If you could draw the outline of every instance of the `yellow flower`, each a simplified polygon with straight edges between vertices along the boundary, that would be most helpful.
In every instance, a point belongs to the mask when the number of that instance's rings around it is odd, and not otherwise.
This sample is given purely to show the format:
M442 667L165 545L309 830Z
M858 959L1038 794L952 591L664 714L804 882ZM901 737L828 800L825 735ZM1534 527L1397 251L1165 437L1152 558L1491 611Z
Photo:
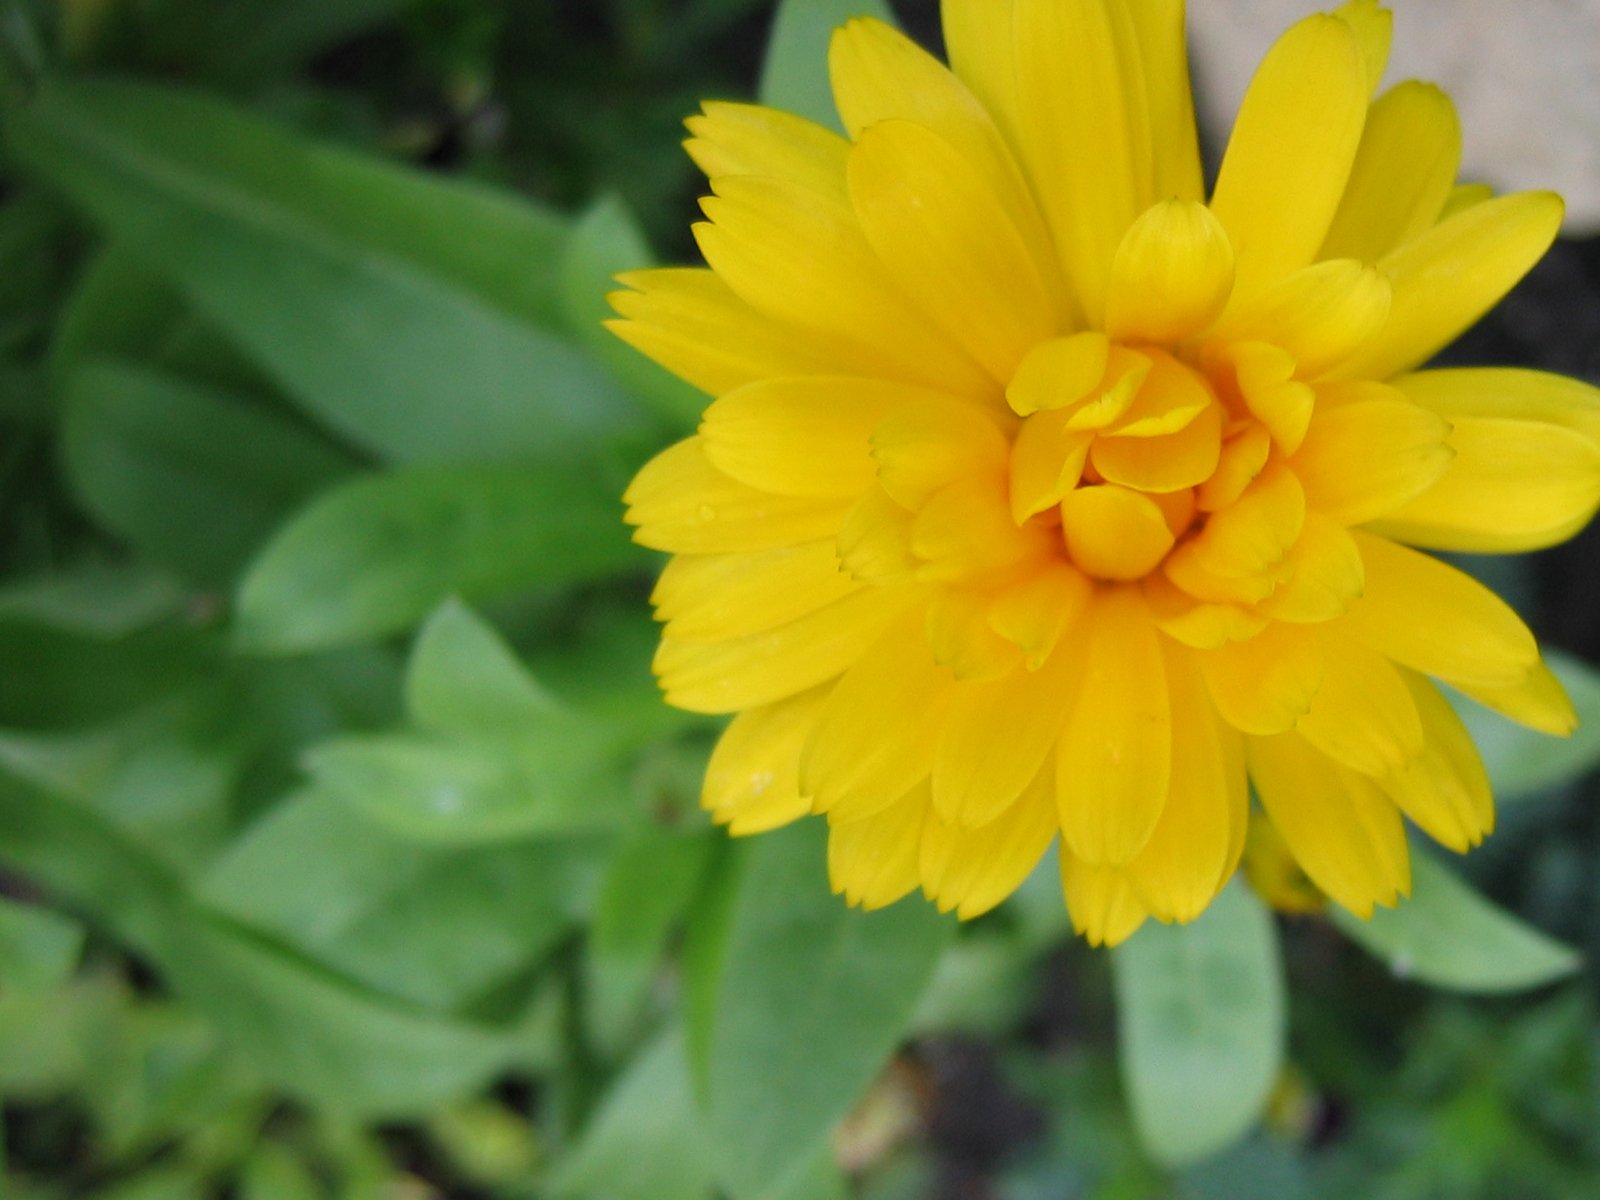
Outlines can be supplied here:
M619 336L715 397L698 432L646 465L626 495L638 542L673 554L653 598L666 630L654 665L671 704L736 715L710 761L704 804L738 835L825 813L833 887L857 905L880 907L916 888L967 918L1012 892L1059 836L1065 897L1076 926L1094 943L1116 943L1145 920L1193 920L1237 869L1250 821L1269 820L1317 888L1363 916L1409 892L1405 818L1454 851L1475 846L1494 824L1489 787L1472 742L1430 676L1517 720L1555 734L1571 730L1572 710L1521 620L1469 576L1411 547L1498 552L1545 547L1574 533L1600 504L1600 394L1576 381L1518 370L1415 370L1513 287L1557 234L1560 199L1455 186L1460 132L1448 98L1414 81L1373 98L1387 55L1391 15L1368 0L1301 21L1271 49L1245 100L1209 201L1204 192L1185 58L1182 0L944 0L950 70L883 23L857 20L835 34L829 66L846 137L769 108L710 102L690 123L689 151L712 182L696 234L709 268L636 272L614 298Z

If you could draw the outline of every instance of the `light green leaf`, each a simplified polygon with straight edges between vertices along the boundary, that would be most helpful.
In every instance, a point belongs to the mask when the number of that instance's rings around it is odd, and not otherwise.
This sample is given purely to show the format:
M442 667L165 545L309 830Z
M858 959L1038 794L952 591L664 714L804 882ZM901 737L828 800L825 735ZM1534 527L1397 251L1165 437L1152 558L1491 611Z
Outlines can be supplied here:
M237 637L242 647L257 653L296 653L359 641L404 630L431 612L447 597L484 598L521 590L586 581L621 571L642 561L617 518L616 489L590 469L549 466L421 467L359 479L330 492L292 519L253 563L239 590Z
M607 731L569 717L557 722L548 716L513 748L484 739L454 742L408 734L350 736L321 744L304 756L307 768L321 789L399 835L442 844L465 845L498 842L508 837L593 832L614 828L627 819L631 798Z
M551 1186L555 1196L616 1200L710 1200L715 1190L700 1116L694 1104L682 1033L670 1027L649 1044L612 1086L569 1156L558 1165Z
M1146 926L1113 952L1114 982L1120 1028L1119 1048L1123 1078L1140 1138L1154 1159L1168 1166L1185 1165L1207 1157L1242 1137L1258 1120L1283 1062L1285 1031L1285 1005L1276 929L1266 909L1241 882L1225 888L1201 918L1189 925Z
M475 1088L518 1057L516 1042L498 1029L433 1016L381 996L313 964L279 944L227 922L194 903L176 878L102 819L48 793L0 783L0 860L85 911L152 965L179 999L196 1007L267 1080L296 1097L335 1113L393 1118L418 1113Z
M83 503L102 523L160 563L201 582L228 584L286 515L352 471L352 461L326 441L295 427L248 398L197 387L140 367L107 361L78 368L67 377L63 453L67 474Z
M588 841L515 841L479 849L438 848L393 834L333 798L311 791L286 799L248 830L211 869L199 885L199 895L219 911L283 939L320 962L374 988L434 1010L451 1011L509 979L545 955L592 904L601 848Z
M605 297L619 288L615 275L656 265L655 260L636 219L619 197L605 196L588 209L573 226L562 262L562 293L570 327L579 343L585 346L642 400L674 427L686 433L694 428L710 398L614 337L602 323L616 315Z
M280 1143L264 1141L253 1152L243 1168L239 1185L240 1200L323 1200L324 1193L311 1169L292 1151Z
M729 916L712 1002L706 1080L706 1127L720 1179L737 1200L760 1196L802 1172L899 1043L956 924L915 899L872 914L852 910L828 891L824 822L807 821L759 839L749 850Z
M14 991L44 992L59 986L69 977L77 962L82 948L83 930L76 922L48 909L0 897L0 993Z
M1545 655L1552 669L1565 685L1580 719L1577 729L1568 738L1557 738L1517 725L1469 701L1460 700L1456 706L1479 749L1498 799L1512 799L1571 781L1600 765L1600 672L1573 656L1552 650Z
M1333 922L1348 936L1390 966L1395 976L1460 991L1490 993L1517 991L1542 986L1575 973L1582 965L1579 954L1483 899L1428 853L1413 853L1413 895L1392 910L1380 909L1366 922L1339 908L1330 909Z
M761 103L792 112L832 128L839 126L828 77L828 50L833 31L854 16L869 16L895 25L894 15L884 0L782 0L775 17L759 87Z
M556 701L539 686L496 630L473 610L452 597L440 606L420 632L406 672L406 705L413 720L423 728L444 734L479 735L498 733L519 737L530 725L565 714Z
M468 184L444 181L310 143L212 100L150 85L57 80L7 113L10 146L27 166L64 191L120 242L170 279L300 404L352 440L382 455L406 461L537 458L558 462L641 427L636 406L585 356L532 320L562 321L556 269L562 226L529 205Z

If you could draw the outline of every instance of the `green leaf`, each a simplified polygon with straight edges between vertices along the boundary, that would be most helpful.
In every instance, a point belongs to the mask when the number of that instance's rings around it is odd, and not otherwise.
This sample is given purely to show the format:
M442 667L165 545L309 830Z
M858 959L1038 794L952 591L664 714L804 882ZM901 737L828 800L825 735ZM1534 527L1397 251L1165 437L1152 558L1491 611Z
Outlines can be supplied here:
M607 1200L710 1200L715 1190L702 1122L694 1103L682 1032L674 1027L662 1031L633 1061L608 1091L575 1147L557 1167L550 1187L557 1197L603 1197Z
M541 688L494 628L470 608L452 597L439 607L420 632L407 669L406 700L409 713L418 726L440 733L468 735L498 734L521 736L529 726L556 715L565 715L559 704Z
M810 820L760 839L750 849L732 906L712 1002L706 1078L706 1125L720 1179L736 1198L757 1197L806 1169L838 1120L844 1116L899 1043L956 924L927 905L913 900L872 914L853 911L828 891L824 822Z
M685 432L693 430L709 399L704 393L676 377L612 335L602 324L616 315L605 297L620 287L615 281L616 274L653 266L656 262L639 224L620 197L605 196L588 209L573 226L562 263L562 286L568 321L577 340L605 363L630 390L676 428Z
M135 84L53 81L7 115L11 146L24 163L64 191L120 242L166 276L300 404L352 440L384 456L411 461L535 458L561 462L641 426L635 405L586 357L533 320L559 325L559 223L527 204L464 183L439 180L307 142L222 104L178 91Z
M383 998L195 905L175 877L102 819L43 791L0 784L0 860L94 917L154 967L178 998L194 1006L272 1083L296 1097L335 1113L381 1117L409 1116L471 1090L516 1059L516 1043L501 1030L439 1018Z
M193 386L137 366L107 362L79 367L66 378L67 410L62 434L66 471L84 505L104 524L158 562L201 582L228 584L280 522L297 507L350 472L352 461L325 441L299 429L245 398Z
M1266 909L1242 883L1226 887L1201 918L1189 925L1146 926L1113 952L1122 1073L1139 1135L1153 1158L1170 1167L1204 1159L1239 1139L1255 1124L1277 1079L1284 1053L1285 1005L1276 929Z
M1412 855L1413 895L1392 910L1380 909L1366 922L1339 908L1331 909L1332 920L1349 937L1388 965L1397 977L1466 992L1496 993L1536 988L1573 974L1583 965L1579 954L1483 899L1428 853Z
M833 31L852 17L869 16L896 25L895 17L885 0L783 0L775 16L759 87L760 103L792 112L834 129L839 127L828 77L828 50Z
M113 640L133 634L177 613L184 592L168 577L142 566L118 566L87 560L45 575L15 579L0 588L0 619L17 620L46 625L66 633Z
M1550 666L1565 685L1580 719L1577 729L1567 738L1557 738L1517 725L1473 703L1462 701L1456 706L1479 749L1498 799L1512 799L1573 781L1600 764L1600 671L1571 655L1552 650L1545 655Z
M83 930L76 922L41 906L24 904L0 897L0 992L19 991L46 992L64 983L76 965L82 949Z
M322 1200L325 1194L314 1173L294 1152L279 1143L266 1141L256 1148L243 1168L238 1189L240 1200Z
M596 579L636 565L641 558L617 518L617 494L609 482L580 466L422 467L358 479L326 494L292 520L254 561L239 590L237 636L241 646L256 653L298 653L386 635L412 626L452 594L471 599Z
M486 741L453 742L400 733L339 738L316 747L304 757L307 768L320 789L399 835L436 843L466 845L499 841L509 837L594 832L618 827L628 817L631 797L607 732L569 718L559 723L548 719L527 730L523 743L514 750Z
M601 855L590 841L519 841L478 849L441 849L396 836L335 799L312 791L289 797L256 823L215 863L198 886L199 895L223 913L279 937L320 962L374 988L434 1010L451 1012L544 957L591 904Z

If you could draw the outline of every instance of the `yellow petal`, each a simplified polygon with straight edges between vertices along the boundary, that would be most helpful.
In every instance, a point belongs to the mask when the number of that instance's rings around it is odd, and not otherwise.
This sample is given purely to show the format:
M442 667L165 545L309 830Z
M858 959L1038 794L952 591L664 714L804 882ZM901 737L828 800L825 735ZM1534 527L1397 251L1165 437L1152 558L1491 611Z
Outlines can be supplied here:
M1259 600L1271 591L1271 572L1281 565L1303 530L1306 511L1304 494L1294 473L1281 466L1272 466L1253 482L1232 506L1210 516L1201 532L1178 548L1165 563L1168 577L1198 599L1226 601L1230 596L1207 594L1196 572L1237 580L1264 580Z
M725 395L706 409L700 430L706 456L714 467L741 483L784 495L855 498L873 484L876 468L871 455L871 434L884 419L901 408L940 397L921 388L875 380L833 377L762 380Z
M1196 660L1218 711L1234 728L1251 735L1270 735L1290 731L1310 710L1320 688L1326 668L1322 644L1314 634L1288 625L1269 625L1258 636L1199 654Z
M1371 780L1341 767L1320 754L1294 733L1277 737L1249 739L1247 748L1250 773L1266 812L1309 878L1333 899L1363 918L1371 917L1375 904L1390 907L1410 891L1410 865L1403 824L1396 808Z
M1103 579L1125 581L1140 580L1159 564L1176 542L1160 507L1147 495L1112 485L1094 485L1073 490L1061 501L1062 531L1073 563L1088 575Z
M917 577L930 582L978 582L1012 573L1026 563L1044 561L1052 555L1054 540L1048 531L1031 526L1019 528L1011 516L1006 481L998 476L963 479L933 495L915 518L912 529L912 549L922 561Z
M989 616L991 627L1025 653L1029 670L1037 670L1056 647L1060 637L1081 612L1091 592L1091 585L1082 574L1067 564L1058 562L1044 565L998 593L990 607Z
M1215 512L1233 505L1265 468L1272 450L1272 437L1262 425L1252 422L1229 432L1224 442L1216 472L1197 492L1197 505L1202 512Z
M1013 145L1019 144L1019 104L1013 0L947 0L941 5L944 39L950 62L955 74L990 114Z
M1063 845L1060 856L1060 867L1064 896L1075 930L1094 947L1118 945L1132 935L1149 915L1138 899L1124 868L1086 863L1076 857Z
M896 503L880 489L872 488L849 510L840 528L837 543L838 554L842 569L852 578L864 583L883 585L910 581L921 564L911 550L913 514Z
M1478 183L1458 184L1452 189L1439 216L1440 223L1462 211L1493 198L1495 194L1491 185Z
M653 665L669 704L695 712L726 713L770 703L809 689L840 675L869 648L916 597L916 589L868 588L781 626L753 635L714 643L684 642L664 636Z
M710 465L700 438L685 439L662 452L642 468L625 493L626 520L637 527L633 540L651 548L677 553L708 554L744 552L813 541L833 535L848 509L838 501L776 495L736 482Z
M933 796L936 813L948 824L964 828L987 824L1011 806L1044 766L1057 742L1077 692L1081 665L1075 648L1063 647L1045 666L1035 671L1023 671L993 682L961 685L954 696L933 766Z
M1266 619L1235 605L1206 603L1195 600L1172 583L1164 574L1154 573L1144 581L1143 587L1158 628L1178 642L1195 649L1215 649L1233 642L1246 640L1259 634L1268 623Z
M1173 345L1208 328L1226 306L1234 281L1234 253L1224 228L1208 208L1197 201L1168 199L1145 211L1126 232L1114 257L1107 301L1106 330L1117 339Z
M1339 368L1340 377L1382 379L1422 364L1478 320L1516 284L1549 248L1560 227L1564 205L1554 193L1523 193L1486 201L1450 217L1381 260L1379 267L1391 281L1394 293L1389 320L1382 332Z
M1096 0L1015 0L1015 39L1023 154L1082 314L1090 327L1103 327L1105 299L1113 256L1128 227L1154 200L1148 96L1144 88L1135 27L1125 5Z
M1369 95L1375 93L1381 82L1388 63L1392 40L1393 13L1375 0L1349 0L1334 11L1336 15L1350 24L1357 36L1366 70Z
M1326 908L1327 897L1309 878L1294 858L1282 836L1265 814L1252 814L1242 864L1250 885L1264 901L1279 912L1291 914L1319 913Z
M1562 683L1542 660L1518 684L1501 687L1488 687L1466 684L1455 685L1459 691L1491 710L1528 727L1555 736L1569 736L1578 725L1577 715Z
M1167 679L1173 707L1171 788L1160 818L1147 845L1126 869L1144 907L1160 920L1186 922L1200 915L1232 874L1242 850L1249 806L1242 739L1219 718L1191 657L1180 652L1167 655Z
M1318 405L1300 450L1288 462L1305 489L1308 507L1345 525L1363 524L1393 512L1425 492L1443 476L1454 457L1448 445L1450 426L1446 420L1392 391L1373 389L1372 398L1332 406Z
M1271 595L1258 604L1256 612L1275 620L1297 623L1322 623L1344 615L1361 595L1365 584L1364 566L1358 549L1346 529L1318 513L1308 513L1300 536L1279 570L1279 580Z
M828 369L828 359L806 338L756 313L708 269L646 269L617 277L630 290L611 293L607 299L623 319L606 322L606 327L618 337L700 390L716 396L755 380L776 376L815 374Z
M1352 258L1374 263L1427 230L1438 220L1453 187L1461 158L1461 129L1454 105L1440 88L1410 80L1389 91L1374 104L1368 118L1348 186L1319 257L1327 259Z
M1308 713L1297 722L1296 732L1323 754L1349 768L1369 776L1382 777L1405 766L1423 752L1423 730L1415 703L1399 672L1388 659L1355 641L1352 637L1324 632L1324 675Z
M848 175L851 199L867 239L897 285L951 338L1003 385L1029 350L1052 334L1058 322L1047 284L1040 274L1037 255L982 175L948 143L921 125L890 119L864 130L850 156Z
M836 132L801 117L766 106L712 101L703 104L703 113L689 118L685 123L692 136L684 145L693 160L711 181L733 176L755 176L788 180L842 199L844 194L845 164L850 144Z
M892 378L942 389L979 394L992 385L983 370L933 327L898 292L863 235L852 210L820 193L789 181L732 176L719 182L718 194L701 201L710 222L695 225L694 233L707 262L733 291L755 310L816 340L835 359L840 373Z
M930 773L942 725L954 688L948 672L934 664L919 615L897 623L846 672L825 701L811 737L800 756L800 788L812 798L816 811L829 813L832 820L853 820L883 810Z
M1205 197L1188 65L1184 0L1143 0L1125 7L1134 25L1147 98L1153 166L1153 198L1160 200L1200 201Z
M776 627L858 591L861 586L842 571L834 541L823 540L744 554L675 556L665 567L651 596L657 620L669 623L668 635L684 641L724 640Z
M1309 385L1294 378L1299 365L1292 355L1278 346L1263 342L1240 341L1226 347L1223 358L1234 368L1236 387L1246 406L1268 431L1273 442L1288 454L1296 453L1304 438L1315 410L1316 394Z
M872 446L880 483L887 494L909 510L919 508L936 492L949 485L972 476L993 475L1005 469L1009 448L998 427L973 404L948 399L907 406L881 423L873 433Z
M1064 837L1074 854L1091 863L1125 865L1144 848L1161 814L1170 784L1172 720L1159 637L1143 598L1134 588L1103 588L1091 603L1082 625L1083 683L1059 746L1057 788Z
M1107 372L1110 348L1106 333L1087 331L1042 342L1022 361L1007 389L1007 401L1014 412L1023 417L1041 411L1059 409L1083 399L1101 383Z
M1600 445L1600 389L1580 380L1541 371L1511 368L1459 368L1424 371L1399 377L1393 384L1410 400L1450 421L1473 417L1528 421L1567 428L1592 442Z
M936 811L929 813L923 831L919 862L923 890L945 913L953 909L966 921L992 909L1018 888L1038 864L1057 834L1052 771L1040 771L1025 795L994 820L979 828L964 828L943 822Z
M922 827L929 810L926 785L920 785L877 812L862 819L839 823L830 821L828 841L828 869L833 893L843 895L848 903L870 911L890 905L915 889L919 881L919 856Z
M1210 478L1219 463L1222 439L1223 413L1219 405L1209 404L1198 416L1176 432L1157 437L1103 436L1095 440L1090 455L1094 467L1107 482L1149 493L1169 493L1196 486Z
M766 706L749 709L735 717L719 739L708 764L702 791L702 807L736 836L765 832L810 813L810 800L799 791L798 767L801 750L815 723L827 689L821 688Z
M1264 342L1287 351L1295 361L1295 378L1313 381L1335 368L1367 344L1383 328L1389 317L1391 294L1389 282L1374 269L1351 259L1317 262L1260 289L1250 301L1234 307L1215 335L1222 338L1239 337Z
M1022 654L1019 648L994 630L989 619L990 591L946 588L938 590L929 601L926 616L927 642L935 662L948 669L957 681L988 681L1011 675L1022 666Z
M1463 572L1432 557L1359 530L1354 535L1366 565L1366 592L1351 609L1342 628L1378 652L1411 668L1445 680L1493 687L1514 685L1524 678L1540 659L1535 638L1515 612L1494 593Z
M1460 854L1479 844L1494 827L1494 808L1489 779L1468 730L1435 686L1409 671L1404 675L1424 724L1426 744L1423 754L1402 770L1378 781L1381 787L1411 820L1437 841Z
M1331 16L1314 14L1291 28L1269 52L1248 89L1222 164L1211 206L1229 235L1237 257L1236 299L1243 299L1312 262L1324 240L1347 183L1368 108L1368 80L1360 44L1349 23Z

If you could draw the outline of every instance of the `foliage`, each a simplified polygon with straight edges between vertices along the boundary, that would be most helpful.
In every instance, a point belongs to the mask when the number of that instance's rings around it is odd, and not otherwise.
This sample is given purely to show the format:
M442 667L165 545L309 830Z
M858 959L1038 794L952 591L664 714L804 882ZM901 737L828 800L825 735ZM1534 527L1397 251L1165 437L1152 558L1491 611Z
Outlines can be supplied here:
M1482 992L1544 987L1529 999L1445 1000L1388 977L1315 918L1279 926L1240 886L1193 928L1149 930L1108 961L1072 946L1050 865L1000 912L965 928L915 901L863 916L821 891L820 841L809 824L746 846L709 827L694 803L713 727L660 705L648 673L650 556L627 541L615 496L643 457L692 426L699 399L597 330L614 271L684 254L692 185L674 129L700 96L749 94L770 6L747 0L474 3L467 0L69 0L4 4L0 318L0 991L5 1195L21 1199L239 1196L245 1200L442 1195L768 1200L917 1196L978 1163L1004 1196L1334 1196L1376 1179L1378 1197L1569 1195L1600 1167L1593 989L1570 952L1424 859L1415 904L1350 934L1416 980ZM1592 871L1548 842L1600 755L1600 681L1573 658L1561 665L1591 720L1561 751L1474 714L1508 813L1478 878L1555 932L1599 950ZM816 109L821 32L832 19L881 4L782 5L760 87L772 101ZM987 1102L939 1067L951 1045L973 1045L1017 1117L981 1153L967 1133Z

